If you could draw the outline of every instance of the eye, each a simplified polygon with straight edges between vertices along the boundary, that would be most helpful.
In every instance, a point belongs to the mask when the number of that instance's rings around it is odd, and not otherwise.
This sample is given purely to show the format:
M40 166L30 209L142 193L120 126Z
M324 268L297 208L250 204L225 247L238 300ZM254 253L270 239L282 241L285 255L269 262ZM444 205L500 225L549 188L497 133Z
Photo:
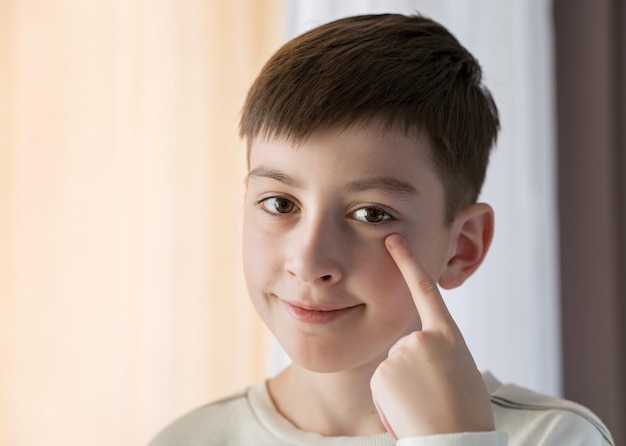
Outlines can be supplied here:
M263 209L268 212L272 214L285 214L293 212L296 207L295 203L287 198L281 197L268 197L270 198L263 199L260 203Z
M382 223L394 219L392 216L382 209L375 207L365 207L355 210L352 215L355 219L367 223Z

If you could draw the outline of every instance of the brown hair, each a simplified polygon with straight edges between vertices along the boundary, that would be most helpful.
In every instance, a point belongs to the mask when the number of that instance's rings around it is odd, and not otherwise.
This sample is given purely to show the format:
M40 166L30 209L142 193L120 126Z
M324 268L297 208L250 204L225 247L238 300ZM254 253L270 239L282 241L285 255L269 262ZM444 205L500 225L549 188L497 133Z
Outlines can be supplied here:
M248 140L248 150L253 139L259 137L284 137L300 143L321 127L344 126L381 119L387 131L423 132L432 148L432 159L446 191L446 223L451 223L462 207L476 201L484 180L490 149L496 140L499 124L497 108L489 92L481 83L481 68L472 55L441 25L420 15L383 14L348 17L320 26L288 42L269 59L249 91L240 124L240 134Z

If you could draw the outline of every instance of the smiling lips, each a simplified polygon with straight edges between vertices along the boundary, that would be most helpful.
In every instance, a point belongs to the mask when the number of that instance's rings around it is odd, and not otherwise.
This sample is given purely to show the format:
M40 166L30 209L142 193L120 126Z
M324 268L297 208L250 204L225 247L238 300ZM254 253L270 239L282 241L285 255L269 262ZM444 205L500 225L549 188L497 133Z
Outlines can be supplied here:
M290 315L299 321L312 324L322 324L329 323L353 312L360 306L360 304L341 308L308 307L308 305L297 303L289 303L285 301L281 301L288 314Z

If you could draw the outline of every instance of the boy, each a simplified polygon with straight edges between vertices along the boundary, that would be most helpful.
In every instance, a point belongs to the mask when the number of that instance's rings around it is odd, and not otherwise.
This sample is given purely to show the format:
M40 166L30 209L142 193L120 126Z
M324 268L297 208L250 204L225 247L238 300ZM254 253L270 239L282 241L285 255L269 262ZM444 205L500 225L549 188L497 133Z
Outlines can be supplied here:
M249 293L256 310L292 359L292 364L276 376L241 393L191 412L164 430L151 445L514 445L613 444L609 432L593 414L576 404L540 395L511 385L502 385L489 374L480 374L436 287L458 287L478 268L487 253L493 233L493 209L477 201L499 124L496 106L481 83L478 62L440 25L421 16L373 15L342 19L319 27L287 43L267 63L249 92L241 122L241 132L248 142L248 172L244 216L244 269Z

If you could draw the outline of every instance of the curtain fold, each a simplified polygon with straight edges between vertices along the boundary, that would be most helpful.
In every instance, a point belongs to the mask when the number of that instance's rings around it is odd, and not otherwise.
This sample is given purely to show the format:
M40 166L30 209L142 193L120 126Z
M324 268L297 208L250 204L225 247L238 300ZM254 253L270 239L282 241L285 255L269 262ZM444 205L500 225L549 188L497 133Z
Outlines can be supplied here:
M283 3L279 0L218 2L174 1L10 1L0 4L0 350L0 443L15 445L61 444L142 445L162 426L180 413L262 378L266 370L267 333L248 303L240 263L240 227L245 168L245 144L237 138L239 111L249 84L281 39Z

